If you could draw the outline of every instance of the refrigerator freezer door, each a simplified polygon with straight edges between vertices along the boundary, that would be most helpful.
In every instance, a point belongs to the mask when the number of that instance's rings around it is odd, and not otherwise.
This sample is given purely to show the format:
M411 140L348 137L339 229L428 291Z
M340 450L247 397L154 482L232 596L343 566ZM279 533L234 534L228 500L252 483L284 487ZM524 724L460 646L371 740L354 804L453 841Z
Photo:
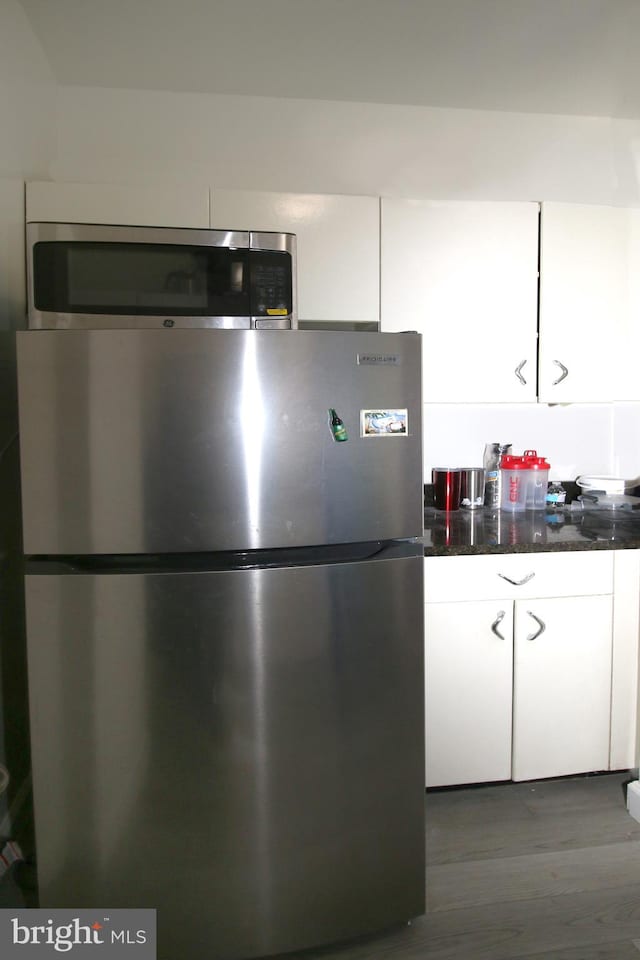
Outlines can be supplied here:
M40 897L42 906L145 906L157 908L161 960L224 960L294 950L383 928L424 912L422 558L408 556L333 565L209 573L27 576L27 602L35 805Z
M66 331L26 331L17 335L25 553L30 554L115 554L261 549L422 536L423 520L421 432L420 338L414 334L192 330ZM349 441L337 443L330 425L330 408L344 423ZM361 435L364 410L378 413L371 435ZM407 430L392 412L408 410Z

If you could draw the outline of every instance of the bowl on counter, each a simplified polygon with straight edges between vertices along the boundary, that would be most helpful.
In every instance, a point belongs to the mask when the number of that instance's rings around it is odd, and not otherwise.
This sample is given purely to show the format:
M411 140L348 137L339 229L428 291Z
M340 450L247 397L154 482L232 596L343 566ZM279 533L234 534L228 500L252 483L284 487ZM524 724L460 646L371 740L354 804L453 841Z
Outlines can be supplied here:
M581 475L576 478L576 483L583 493L600 493L608 495L622 495L630 493L637 489L640 485L640 476L629 480L619 477L604 475Z

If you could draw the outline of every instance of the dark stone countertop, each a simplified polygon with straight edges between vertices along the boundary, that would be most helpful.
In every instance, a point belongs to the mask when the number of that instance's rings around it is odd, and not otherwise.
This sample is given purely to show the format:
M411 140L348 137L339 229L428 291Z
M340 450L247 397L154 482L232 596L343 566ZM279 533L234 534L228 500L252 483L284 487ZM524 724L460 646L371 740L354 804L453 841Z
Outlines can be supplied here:
M568 507L551 510L529 511L515 515L483 508L472 510L461 509L447 513L427 506L425 510L423 543L425 556L571 551L582 550L640 549L640 512L579 511Z

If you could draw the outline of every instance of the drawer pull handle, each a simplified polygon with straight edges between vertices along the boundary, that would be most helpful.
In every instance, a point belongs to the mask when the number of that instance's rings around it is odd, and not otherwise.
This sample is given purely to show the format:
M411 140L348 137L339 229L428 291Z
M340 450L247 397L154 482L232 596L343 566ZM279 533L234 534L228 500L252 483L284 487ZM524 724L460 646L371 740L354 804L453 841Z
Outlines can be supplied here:
M523 585L527 583L534 578L536 572L531 572L524 577L520 580L514 580L507 576L501 573L497 575L511 584L517 586Z
M501 640L505 640L505 637L499 632L498 627L504 618L505 616L505 610L499 611L495 620L491 626L491 631Z
M538 638L546 629L546 625L542 619L537 616L531 611L527 611L527 614L533 618L538 625L538 630L532 634L527 637L527 641L532 641Z
M569 372L567 367L558 360L552 360L561 370L561 375L556 380L552 381L552 385L556 385L563 381L567 377Z
M527 385L527 381L523 376L521 372L523 368L527 362L526 358L520 362L517 366L514 371L515 375L519 381L523 385Z

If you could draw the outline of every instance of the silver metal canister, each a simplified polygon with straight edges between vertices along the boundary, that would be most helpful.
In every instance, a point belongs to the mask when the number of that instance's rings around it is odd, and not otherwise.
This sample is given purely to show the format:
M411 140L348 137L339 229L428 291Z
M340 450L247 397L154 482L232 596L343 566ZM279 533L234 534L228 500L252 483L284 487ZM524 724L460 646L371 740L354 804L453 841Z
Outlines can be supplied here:
M471 509L475 509L484 505L484 491L485 471L483 467L461 468L461 500L460 504L462 508Z

